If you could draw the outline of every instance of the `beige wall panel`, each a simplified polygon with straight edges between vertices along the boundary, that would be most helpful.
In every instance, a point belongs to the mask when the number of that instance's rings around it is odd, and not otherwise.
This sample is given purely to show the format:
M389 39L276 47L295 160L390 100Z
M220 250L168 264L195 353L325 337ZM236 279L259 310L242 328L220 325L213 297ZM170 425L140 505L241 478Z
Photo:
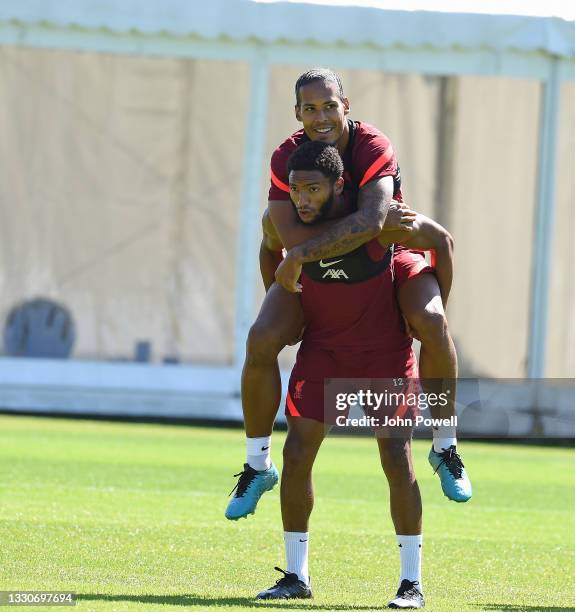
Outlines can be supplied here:
M173 264L176 275L172 289L174 300L179 302L177 307L171 308L170 312L181 312L180 341L197 362L221 362L220 355L228 355L226 363L231 363L234 338L236 272L241 200L241 188L245 135L247 127L249 84L249 68L245 64L230 62L188 62L189 116L187 120L187 144L181 139L181 159L188 159L188 170L180 200L179 211L173 218L174 243L180 243L180 252L174 253Z
M546 376L557 377L571 378L575 377L575 268L573 264L573 234L575 226L575 174L572 170L575 166L575 84L571 82L563 84L561 100L561 111L558 124L559 134L557 154L557 187L551 272L549 323L549 333L547 339L547 363Z
M462 375L483 375L497 377L520 377L525 375L527 344L531 270L540 88L536 82L476 77L460 79L457 126L453 221L452 233L456 241L456 276L449 309L450 326L458 348Z
M352 107L352 117L375 125L389 137L394 146L401 169L404 198L413 208L427 215L432 215L436 166L436 123L438 107L438 79L426 78L419 75L398 74L388 74L372 71L350 71L342 71L343 82Z
M3 231L1 251L4 269L0 306L3 317L16 301L39 295L54 297L71 308L78 327L76 358L131 358L136 340L150 340L156 361L171 355L186 361L230 363L233 342L234 278L246 93L244 65L2 48L0 52L0 128L3 134L0 144L0 209ZM223 81L236 92L232 100L220 90Z
M195 363L231 363L234 334L234 311L242 162L249 105L249 70L245 64L158 59L5 48L0 49L0 205L1 239L0 316L4 317L16 301L40 295L56 298L71 308L78 326L77 358L132 358L135 341L150 340L156 361L168 356ZM459 81L459 105L455 132L454 205L451 230L456 240L457 269L449 313L451 327L459 348L463 375L523 376L527 344L540 88L535 82L467 77ZM432 215L437 167L438 80L412 75L387 75L372 71L341 70L341 76L352 107L351 117L373 123L391 138L401 163L405 198L416 209ZM575 150L575 87L568 84L563 93L550 330L548 354L550 376L569 376L575 371L575 286L567 255L575 192L570 170ZM294 119L294 82L307 66L275 66L271 72L265 157L262 161L261 210L266 206L270 156L274 148L301 125ZM291 367L296 351L290 348L282 356L282 367ZM258 309L264 292L258 283L256 298Z

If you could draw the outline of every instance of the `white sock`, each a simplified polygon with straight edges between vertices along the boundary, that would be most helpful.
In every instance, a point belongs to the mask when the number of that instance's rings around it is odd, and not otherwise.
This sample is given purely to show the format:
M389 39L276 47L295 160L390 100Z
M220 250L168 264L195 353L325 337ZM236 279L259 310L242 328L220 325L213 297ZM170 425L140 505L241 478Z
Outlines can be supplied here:
M271 436L264 437L246 438L246 450L247 458L246 462L254 469L258 471L266 470L271 467Z
M309 532L284 532L285 551L286 551L287 572L297 574L300 580L306 584L309 584L308 556Z
M400 577L400 585L402 580L406 579L410 581L415 581L419 583L419 589L422 593L421 564L422 540L422 535L396 535L397 541L400 551L401 570Z
M432 427L433 437L433 448L435 452L440 453L445 449L449 449L450 446L457 446L456 432L454 427L450 426Z

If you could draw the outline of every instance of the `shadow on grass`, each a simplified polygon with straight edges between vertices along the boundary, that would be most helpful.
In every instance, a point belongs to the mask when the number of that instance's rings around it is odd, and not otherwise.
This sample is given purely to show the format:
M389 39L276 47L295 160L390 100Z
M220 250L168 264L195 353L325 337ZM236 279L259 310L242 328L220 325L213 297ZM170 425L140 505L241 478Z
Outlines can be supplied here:
M566 610L575 610L572 606L561 607L553 606L536 606L524 605L502 604L473 604L481 610L486 611L511 612L563 612Z
M308 609L327 610L374 610L373 606L332 605L314 605L308 600L287 603L284 599L280 602L270 601L260 601L246 597L204 597L192 594L170 595L133 595L85 593L76 595L76 600L84 601L130 602L155 605L194 606L204 607L221 606L261 607L263 609L272 609L276 607L283 609L304 610Z

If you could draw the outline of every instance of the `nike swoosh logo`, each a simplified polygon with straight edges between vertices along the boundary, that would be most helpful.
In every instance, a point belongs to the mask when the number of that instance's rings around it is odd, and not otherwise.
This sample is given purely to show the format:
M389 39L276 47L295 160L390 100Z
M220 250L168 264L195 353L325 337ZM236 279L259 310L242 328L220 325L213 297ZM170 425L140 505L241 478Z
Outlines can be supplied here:
M298 541L303 543L309 541L307 540L303 540L301 539Z
M267 446L265 447L261 447L261 450L264 451L270 448L271 447Z
M331 266L340 262L344 260L342 259L338 260L329 262L323 262L323 260L320 260L319 263L320 267L323 268Z

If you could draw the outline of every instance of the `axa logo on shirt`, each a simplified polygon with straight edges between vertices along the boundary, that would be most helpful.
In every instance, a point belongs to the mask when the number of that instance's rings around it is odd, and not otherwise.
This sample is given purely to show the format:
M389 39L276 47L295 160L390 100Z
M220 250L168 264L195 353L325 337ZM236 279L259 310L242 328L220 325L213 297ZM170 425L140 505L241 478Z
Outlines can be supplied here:
M329 268L325 273L322 278L330 278L336 280L342 278L349 279L349 278L343 269L337 269Z

